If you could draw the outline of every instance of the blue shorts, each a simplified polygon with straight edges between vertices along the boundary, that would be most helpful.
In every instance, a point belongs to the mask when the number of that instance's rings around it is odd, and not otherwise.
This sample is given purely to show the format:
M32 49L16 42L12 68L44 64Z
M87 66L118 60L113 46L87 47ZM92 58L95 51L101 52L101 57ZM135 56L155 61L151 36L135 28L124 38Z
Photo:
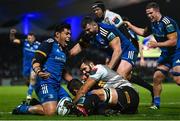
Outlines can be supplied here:
M176 66L180 66L180 51L176 51L173 55L168 55L164 53L161 53L161 54L158 60L158 64L164 65L168 67L169 68L175 67Z
M158 57L157 63L161 65L165 65L166 67L171 68L172 66L172 57L167 55L163 53L162 52L159 58Z
M30 75L32 68L31 70L31 66L23 66L23 70L22 73L24 77L30 76Z
M125 60L131 64L133 67L137 59L138 55L138 51L130 48L128 48L122 53L121 58L121 60Z
M173 54L173 60L172 58L173 64L172 62L172 67L179 66L180 66L180 50L178 50L174 53L176 54Z
M37 82L39 83L35 86L35 90L40 102L42 103L50 101L58 101L63 97L70 97L66 90L62 87L61 88L60 84L46 83L44 83L46 81L47 81L49 80L44 80L45 81L42 83L41 82ZM37 78L39 79L36 81L43 81L42 79Z

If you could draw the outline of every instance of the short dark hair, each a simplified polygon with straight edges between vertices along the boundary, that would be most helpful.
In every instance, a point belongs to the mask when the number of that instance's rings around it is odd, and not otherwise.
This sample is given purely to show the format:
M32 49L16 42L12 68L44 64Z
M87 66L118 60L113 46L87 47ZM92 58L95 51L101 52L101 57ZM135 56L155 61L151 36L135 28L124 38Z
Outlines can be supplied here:
M30 32L26 35L35 36L35 33L31 32Z
M105 11L106 8L105 7L104 3L101 1L96 1L96 3L95 1L91 7L93 9L95 9L97 7L101 8L103 12L104 11Z
M87 24L94 22L95 22L93 18L89 16L87 16L83 18L81 23L81 27L84 29L85 28Z
M55 33L58 32L62 32L65 28L69 30L71 29L71 28L70 24L66 23L67 22L62 22L62 23L56 26L54 31L54 35L55 37Z
M90 47L91 48L86 49L82 52L83 56L83 58L81 60L81 64L83 63L90 64L88 63L92 62L96 65L97 64L101 64L105 65L106 61L106 58L107 56L104 52L94 48Z
M70 93L72 93L73 96L77 95L76 94L75 90L79 90L83 84L82 81L81 81L78 79L73 79L69 82L68 83L67 87Z
M155 2L151 2L147 4L146 9L155 8L156 9L160 9L159 5Z

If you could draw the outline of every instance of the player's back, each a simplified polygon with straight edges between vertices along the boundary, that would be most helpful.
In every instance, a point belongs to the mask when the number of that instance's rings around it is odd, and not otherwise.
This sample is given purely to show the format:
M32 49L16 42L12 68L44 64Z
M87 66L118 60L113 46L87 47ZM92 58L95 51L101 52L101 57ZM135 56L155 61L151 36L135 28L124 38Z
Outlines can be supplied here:
M102 81L101 84L102 87L107 88L111 87L115 88L123 86L132 86L127 80L123 79L123 77L121 76L116 72L112 70L105 65L103 65L99 64L95 66L94 69L97 72L95 72L91 74L90 73L90 78L92 78L96 80L97 81Z

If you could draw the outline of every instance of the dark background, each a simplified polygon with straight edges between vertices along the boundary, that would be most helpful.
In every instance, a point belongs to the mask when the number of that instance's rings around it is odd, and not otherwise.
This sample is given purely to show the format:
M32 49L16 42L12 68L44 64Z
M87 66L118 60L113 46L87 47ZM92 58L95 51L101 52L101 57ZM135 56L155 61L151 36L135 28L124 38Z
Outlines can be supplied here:
M55 25L63 21L69 22L72 26L72 38L74 42L81 31L80 24L82 17L86 15L91 14L91 10L90 7L92 3L97 0L0 0L0 80L5 79L12 79L11 83L14 82L18 82L21 77L21 72L22 66L21 68L22 58L22 47L12 44L9 40L9 30L12 28L16 28L20 34L25 35L29 32L33 32L36 33L38 40L41 41L48 37L52 35L52 31ZM145 5L153 0L103 0L106 6L111 10L118 13L122 16L128 17L131 22L138 26L143 27L148 23L148 19L146 18L145 11ZM162 14L169 16L177 21L177 23L180 23L180 14L179 16L180 9L179 4L180 6L180 0L155 0L160 6ZM153 73L154 67L149 67L151 68L146 68L145 75L147 78L151 78ZM136 72L139 73L139 71Z

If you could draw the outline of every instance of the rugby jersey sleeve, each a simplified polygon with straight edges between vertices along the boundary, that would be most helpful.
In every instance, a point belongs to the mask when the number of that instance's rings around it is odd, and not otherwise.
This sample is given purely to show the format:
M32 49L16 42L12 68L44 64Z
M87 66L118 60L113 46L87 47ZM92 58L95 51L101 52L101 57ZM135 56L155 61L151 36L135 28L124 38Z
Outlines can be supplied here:
M41 64L42 65L46 59L48 55L51 51L53 44L54 40L51 38L49 39L48 39L42 42L37 50L36 49L34 60L33 58L33 63L37 63L36 62Z
M176 29L176 25L175 21L172 20L166 17L165 16L162 20L163 24L164 22L165 27L165 31L166 33L164 34L168 34L166 35L173 33L177 31Z

